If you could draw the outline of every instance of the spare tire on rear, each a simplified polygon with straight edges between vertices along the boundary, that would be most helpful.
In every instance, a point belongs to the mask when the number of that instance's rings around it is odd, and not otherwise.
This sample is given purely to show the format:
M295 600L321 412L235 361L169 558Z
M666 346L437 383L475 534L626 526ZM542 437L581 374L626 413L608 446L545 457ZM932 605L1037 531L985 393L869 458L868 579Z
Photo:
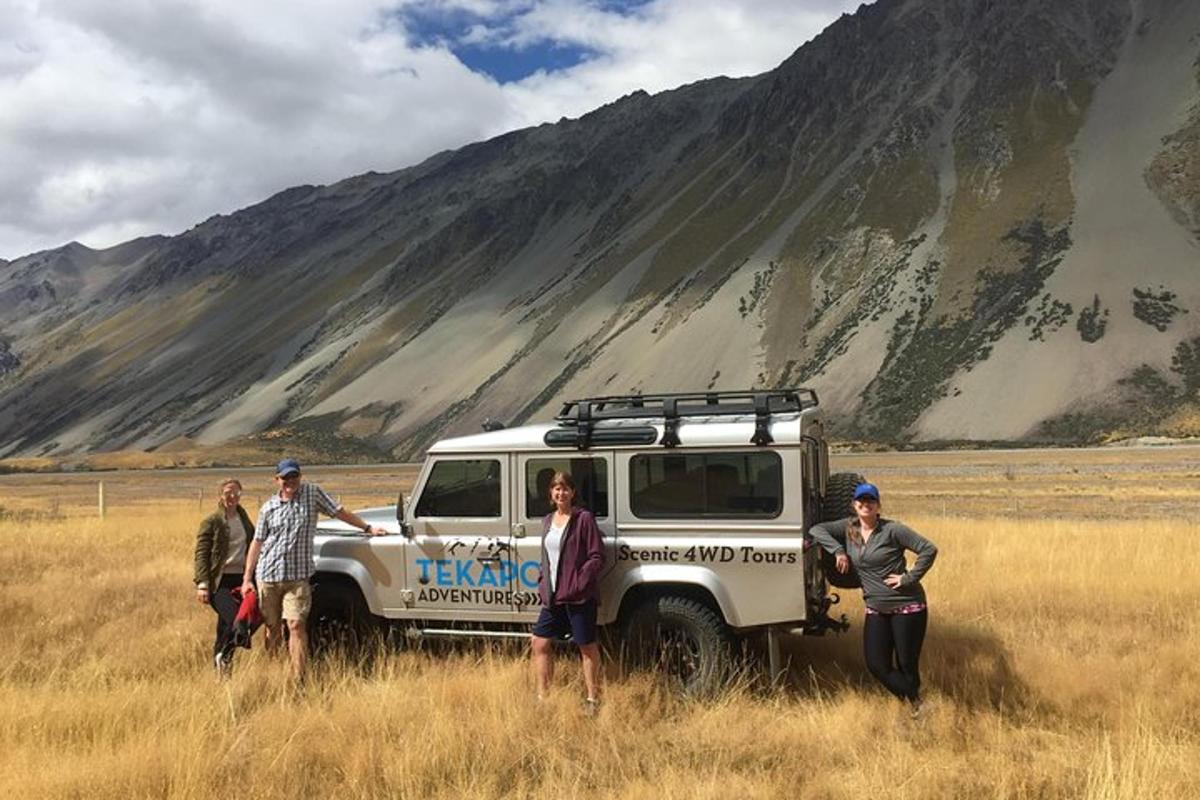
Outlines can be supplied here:
M831 522L843 519L853 514L851 504L856 487L866 480L860 473L832 473L827 479L826 490L821 502L820 515L820 522ZM834 556L821 549L821 563L828 583L838 588L861 588L861 581L852 565L848 573L839 573L836 569Z

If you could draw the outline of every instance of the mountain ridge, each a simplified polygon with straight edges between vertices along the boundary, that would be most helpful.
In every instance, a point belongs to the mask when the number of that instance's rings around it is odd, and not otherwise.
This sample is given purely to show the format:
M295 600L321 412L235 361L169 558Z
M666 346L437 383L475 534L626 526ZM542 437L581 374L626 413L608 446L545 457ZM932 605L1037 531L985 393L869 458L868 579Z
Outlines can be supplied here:
M1190 432L1200 338L1197 220L1200 216L1199 12L1181 0L1066 0L1062 3L882 0L843 17L771 72L743 79L713 78L656 95L636 92L578 118L507 133L390 173L366 173L326 186L295 186L235 214L215 216L177 237L149 237L100 252L72 245L0 264L0 381L0 456L157 446L184 434L212 444L300 420L318 421L406 457L441 435L469 430L488 417L517 422L545 415L565 396L806 383L818 388L840 436L899 442L945 439L1091 441L1112 433ZM1122 106L1140 109L1136 124L1122 118Z

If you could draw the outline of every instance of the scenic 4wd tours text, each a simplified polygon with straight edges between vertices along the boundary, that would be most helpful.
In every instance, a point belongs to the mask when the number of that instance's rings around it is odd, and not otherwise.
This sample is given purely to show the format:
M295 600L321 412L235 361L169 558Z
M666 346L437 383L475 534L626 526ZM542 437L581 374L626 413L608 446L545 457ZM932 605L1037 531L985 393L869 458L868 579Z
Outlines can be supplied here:
M712 546L694 545L684 548L665 547L650 549L633 547L627 544L621 544L617 551L617 560L647 563L692 563L799 564L799 555L795 552L764 551L752 546Z

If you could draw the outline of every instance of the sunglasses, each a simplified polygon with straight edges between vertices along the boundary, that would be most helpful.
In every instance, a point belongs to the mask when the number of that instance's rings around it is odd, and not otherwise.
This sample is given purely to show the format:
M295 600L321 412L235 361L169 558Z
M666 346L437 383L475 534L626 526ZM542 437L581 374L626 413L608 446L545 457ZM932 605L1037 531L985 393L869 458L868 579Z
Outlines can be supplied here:
M855 502L870 503L879 503L879 498L867 495L869 496L864 496L855 498Z

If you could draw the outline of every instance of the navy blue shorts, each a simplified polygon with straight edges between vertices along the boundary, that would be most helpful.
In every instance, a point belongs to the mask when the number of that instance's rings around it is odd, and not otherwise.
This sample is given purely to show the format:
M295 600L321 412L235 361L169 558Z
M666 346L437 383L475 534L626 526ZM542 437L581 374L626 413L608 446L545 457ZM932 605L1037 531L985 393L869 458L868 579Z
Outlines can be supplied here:
M597 640L597 600L590 600L580 604L553 604L549 606L543 606L538 619L532 629L533 635L545 638L560 638L570 634L573 642L580 646L592 644Z

